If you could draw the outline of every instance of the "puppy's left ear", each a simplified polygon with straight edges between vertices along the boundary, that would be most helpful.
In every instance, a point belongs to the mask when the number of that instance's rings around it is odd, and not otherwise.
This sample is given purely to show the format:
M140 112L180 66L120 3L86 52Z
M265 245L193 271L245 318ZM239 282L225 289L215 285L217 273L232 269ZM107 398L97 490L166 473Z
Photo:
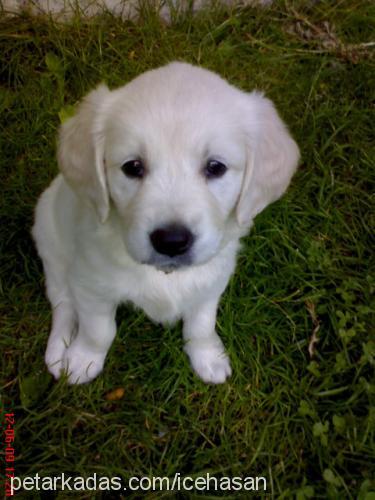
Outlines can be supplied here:
M243 180L240 196L236 210L237 220L240 226L250 226L253 219L259 213L269 204L281 197L289 185L292 176L296 170L299 158L299 148L289 133L285 125L280 118L272 102L256 91L244 96L247 100L246 106L248 113L246 117L248 121L245 126L247 139L247 164Z

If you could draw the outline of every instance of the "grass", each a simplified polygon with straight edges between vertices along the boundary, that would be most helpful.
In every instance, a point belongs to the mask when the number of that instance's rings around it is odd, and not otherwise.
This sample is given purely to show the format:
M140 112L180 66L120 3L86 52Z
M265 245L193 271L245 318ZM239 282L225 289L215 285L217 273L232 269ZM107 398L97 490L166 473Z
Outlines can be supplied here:
M374 176L373 53L371 20L375 19L374 3L367 1L277 2L269 10L215 8L207 11L174 15L168 26L151 11L141 11L140 22L122 22L108 14L87 22L77 17L68 25L55 24L50 18L0 17L1 229L1 400L6 409L15 411L16 476L53 475L147 476L200 475L267 477L267 493L257 497L293 498L374 499L375 430L373 296L374 284L372 251L374 220L372 198ZM56 173L55 140L60 115L102 79L113 87L122 84L143 71L174 59L183 59L215 70L245 90L261 88L273 99L302 149L302 164L286 196L258 216L251 234L245 238L237 269L221 302L217 326L231 357L234 374L223 386L206 386L193 375L182 351L181 326L165 329L151 323L142 312L120 307L118 314L119 331L102 374L88 386L69 387L64 380L55 383L42 362L50 324L50 309L44 294L42 269L30 237L33 209L39 195ZM77 498L124 498L118 493L83 492L70 495ZM144 492L144 498L176 497L176 492ZM227 498L248 498L250 492L221 492ZM124 388L123 398L111 400L107 395L116 388ZM314 332L319 340L311 358L308 348ZM23 493L19 498L45 498L45 492ZM188 499L203 495L196 491L184 494Z

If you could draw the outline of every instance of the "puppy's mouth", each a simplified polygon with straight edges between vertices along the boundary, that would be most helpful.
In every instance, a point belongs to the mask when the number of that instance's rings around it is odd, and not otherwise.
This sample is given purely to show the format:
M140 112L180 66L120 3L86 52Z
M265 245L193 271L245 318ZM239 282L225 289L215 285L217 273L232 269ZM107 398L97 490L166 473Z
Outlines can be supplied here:
M175 266L167 267L167 266L165 267L156 267L157 270L163 272L165 274L170 274L177 270L179 268Z
M171 273L193 265L193 260L190 254L178 256L172 258L155 253L147 261L142 263L152 266L158 270L164 272L166 275Z

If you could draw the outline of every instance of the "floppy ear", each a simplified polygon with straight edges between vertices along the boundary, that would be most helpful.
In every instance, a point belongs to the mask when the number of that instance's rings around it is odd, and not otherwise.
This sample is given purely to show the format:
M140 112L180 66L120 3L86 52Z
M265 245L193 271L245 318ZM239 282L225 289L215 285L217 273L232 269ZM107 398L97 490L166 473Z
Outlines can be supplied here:
M105 222L109 211L109 201L104 168L104 143L103 124L104 118L103 109L110 93L106 85L101 85L86 96L78 107L76 114L61 125L59 133L58 150L58 161L60 169L69 185L81 196L85 197L95 208L101 222Z
M237 222L242 226L250 226L252 219L269 204L278 199L285 191L288 186L292 176L296 169L299 158L299 150L297 145L290 135L286 127L280 118L272 102L256 91L246 95L248 113L247 117L249 121L246 125L247 147L247 163L240 195L236 210Z

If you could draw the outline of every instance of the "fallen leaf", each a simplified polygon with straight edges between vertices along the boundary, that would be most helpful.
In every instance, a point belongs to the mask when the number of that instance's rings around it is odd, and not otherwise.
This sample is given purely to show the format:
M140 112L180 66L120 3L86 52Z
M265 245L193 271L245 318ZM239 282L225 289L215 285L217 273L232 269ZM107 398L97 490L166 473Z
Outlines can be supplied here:
M105 399L108 401L114 401L122 399L125 393L125 389L123 388L117 388L109 392L105 395Z

